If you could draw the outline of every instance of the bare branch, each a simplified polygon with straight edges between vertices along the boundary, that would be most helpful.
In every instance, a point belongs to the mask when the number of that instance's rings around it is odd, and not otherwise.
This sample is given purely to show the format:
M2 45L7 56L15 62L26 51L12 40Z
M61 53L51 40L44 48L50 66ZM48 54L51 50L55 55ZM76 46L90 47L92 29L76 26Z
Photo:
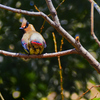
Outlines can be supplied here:
M48 7L53 20L58 27L60 24L57 14L56 10L53 5L51 0L46 0L47 5Z
M57 30L61 35L65 37L65 39L67 39L76 49L80 54L81 55L95 68L98 73L100 73L100 63L87 51L80 43L76 42L76 40L66 31L60 26L57 28Z
M82 55L96 70L97 72L100 73L100 63L81 44L76 42L76 40L66 30L63 29L60 24L58 27L55 26L54 28L58 31L58 33L60 33L62 36L65 37L66 40L69 41L69 43L71 43L76 49L80 53L80 55ZM52 4L51 0L46 0L47 5L50 11L51 10L51 11L55 11L55 8L53 7L53 4ZM56 18L56 21L58 17L55 17ZM51 10L52 8L53 10ZM50 2L51 2L51 3ZM50 7L51 6L51 7ZM53 8L52 7L53 7ZM52 15L53 16L53 15Z
M0 8L10 11L15 13L19 13L32 16L40 16L44 18L50 25L54 26L55 24L47 15L42 12L37 12L31 11L33 12L24 10L18 9L17 9L10 7L0 4Z
M74 49L69 49L71 50L61 51L63 52L51 53L47 53L39 55L29 55L18 53L14 53L2 50L0 50L0 54L2 54L6 56L18 57L23 58L47 58L54 57L67 55L72 54L78 54L78 52Z
M78 100L82 97L93 88L96 87L100 87L100 85L94 85L84 93L79 97L76 99Z
M92 1L91 4L91 34L96 42L97 42L99 46L100 48L100 42L96 36L94 32L94 5Z
M5 100L4 99L2 95L0 91L0 96L1 100Z
M90 2L94 4L94 6L100 15L100 8L94 0L89 0Z
M63 82L62 69L60 56L58 56L58 62L59 68L60 72L59 70L60 78L60 82L61 90L61 94L62 100L64 100L63 87ZM56 53L57 51L57 45L56 38L54 32L52 32L54 44L55 50ZM61 45L62 45L62 44L61 43Z
M0 4L0 8L8 10L16 13L20 13L29 15L34 16L40 16L44 18L49 24L55 28L58 32L59 33L71 44L74 46L77 51L78 53L79 51L79 54L83 56L92 66L96 69L99 74L100 72L100 63L86 50L81 44L76 42L76 41L67 31L62 28L60 24L59 25L55 25L57 24L51 20L48 16L41 12L32 12L24 10L21 10L5 6ZM21 54L21 56L19 53L15 53L14 52L13 57L18 57L29 58L45 58L50 57L55 57L55 54L55 53L48 54L38 55L34 55L35 56L33 57L33 55L30 55L31 56ZM12 52L11 55L8 51L8 54L6 51L5 55L6 53L10 56L12 56ZM60 53L63 55L62 56L67 55L63 53L64 54L61 53L63 52L58 52ZM5 53L4 52L3 53L1 49L1 54ZM46 0L46 2L49 2L49 0ZM59 56L61 56L61 55L58 55L58 53L56 55ZM56 17L54 18L58 18L56 14ZM52 3L49 5L48 6L52 5ZM56 20L58 19L54 19ZM53 56L51 55L53 54Z
M91 4L91 35L95 34L94 33L94 6L92 2Z
M100 42L94 33L92 35L94 39L97 43L99 46L100 48Z

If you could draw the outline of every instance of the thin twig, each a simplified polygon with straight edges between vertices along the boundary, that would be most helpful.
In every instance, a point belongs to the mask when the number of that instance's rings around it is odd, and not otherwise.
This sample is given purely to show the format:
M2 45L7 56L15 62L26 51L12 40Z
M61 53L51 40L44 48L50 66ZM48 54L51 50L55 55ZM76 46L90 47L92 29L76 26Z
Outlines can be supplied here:
M44 21L40 29L40 32L41 34L44 27L46 21L44 19ZM34 5L35 9L39 12L41 12L36 5Z
M97 43L99 46L100 48L100 42L96 36L97 35L93 34L92 35L94 39Z
M84 93L79 97L75 100L78 100L82 97L93 88L96 87L100 87L100 85L94 85Z
M40 11L36 5L34 5L35 8L39 13Z
M61 92L62 100L64 100L63 87L63 79L62 72L62 68L61 63L60 56L58 56L58 60L60 72L60 76L61 86ZM64 38L63 36L61 40L60 51L62 51L62 47L64 43L64 41L63 43Z
M58 56L58 61L60 72L60 80L61 90L61 94L62 100L64 100L63 87L63 79L62 72L62 68L61 63L60 56Z
M89 0L90 2L94 4L94 6L100 15L100 8L94 0Z
M1 93L0 94L1 100L5 100L4 99Z
M92 2L91 4L91 35L95 34L94 33L94 6Z
M94 5L92 1L91 4L91 34L96 42L97 42L99 46L100 48L100 42L96 36L94 32Z
M42 25L40 29L40 32L41 34L44 27L46 21L44 20Z
M60 82L61 90L61 94L62 100L64 100L63 89L63 81L62 72L62 68L61 63L60 56L58 56L58 61L60 72L59 71L60 75ZM57 52L57 45L56 38L54 32L52 32L54 44L55 48L55 52ZM62 44L61 43L61 45L62 45Z
M63 1L56 7L56 11L65 1L66 0L61 0Z
M63 39L64 41L64 37L63 36L61 40L60 51L62 51L62 47L64 43Z
M97 97L98 93L91 99L92 100Z

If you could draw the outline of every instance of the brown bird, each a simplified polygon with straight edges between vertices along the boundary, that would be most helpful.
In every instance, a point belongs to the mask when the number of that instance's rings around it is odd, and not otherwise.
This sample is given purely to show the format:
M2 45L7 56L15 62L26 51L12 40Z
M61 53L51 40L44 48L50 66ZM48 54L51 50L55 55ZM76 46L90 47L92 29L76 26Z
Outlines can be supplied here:
M28 54L41 54L43 51L45 47L46 49L46 43L42 35L38 32L37 32L32 24L28 24L30 23L28 22L27 21L24 17L22 23L22 24L20 28L21 29L24 31L23 38L22 36L21 42L24 49Z

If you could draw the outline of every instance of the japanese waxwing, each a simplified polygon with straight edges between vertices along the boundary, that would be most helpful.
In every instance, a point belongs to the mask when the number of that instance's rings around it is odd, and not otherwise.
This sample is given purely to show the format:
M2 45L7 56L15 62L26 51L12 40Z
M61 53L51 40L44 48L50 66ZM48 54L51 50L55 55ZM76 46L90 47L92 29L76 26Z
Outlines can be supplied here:
M29 54L41 54L43 51L45 47L46 49L46 43L42 35L38 32L37 32L32 24L28 24L30 23L28 22L27 21L24 17L20 28L21 29L25 32L24 33L22 39L21 38L21 43L25 51Z

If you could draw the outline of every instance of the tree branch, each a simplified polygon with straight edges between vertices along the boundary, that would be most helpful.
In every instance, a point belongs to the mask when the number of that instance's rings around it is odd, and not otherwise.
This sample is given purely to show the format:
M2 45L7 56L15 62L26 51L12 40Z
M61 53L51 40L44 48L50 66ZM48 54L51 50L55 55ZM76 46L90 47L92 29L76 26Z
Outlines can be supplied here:
M1 4L0 4L0 8L5 9L5 10L8 10L16 13L21 13L21 14L31 15L31 16L40 16L42 17L52 26L57 30L59 34L60 33L69 43L72 44L75 48L77 50L77 52L79 52L80 55L82 55L97 70L98 73L100 73L100 65L99 62L80 43L77 43L77 41L69 33L61 27L60 23L59 25L56 25L56 23L51 20L48 16L43 13L43 12L30 12L30 11L26 11L26 10L15 9L15 8L8 7ZM33 55L30 55L30 56L27 55L27 56L22 54L21 55L18 53L13 54L13 57L36 58L37 57L37 58L47 58L47 57L52 57L52 56L48 55L48 54L43 54L43 55L34 55L34 57L32 57ZM50 7L50 9L52 9L53 5L52 3L48 3L51 2L51 0L46 0L47 4L50 4L48 5L48 9ZM56 14L56 17L53 18L53 20L57 21L56 20L59 20L57 18L58 18ZM12 55L8 53L9 56L12 56ZM1 51L2 54L4 54L4 52ZM57 56L61 56L61 55L57 55ZM53 8L55 10L55 8ZM52 6L52 7L49 6ZM54 11L52 10L52 11ZM54 54L55 55L55 53ZM7 52L6 52L7 53ZM53 57L54 57L54 56Z
M40 16L46 20L50 25L55 26L55 24L47 15L42 12L37 12L31 11L33 12L29 11L23 10L10 7L0 4L0 8L10 11L15 13L19 13L32 16Z
M55 26L55 28L61 35L65 37L65 39L69 41L69 43L71 43L76 49L80 54L81 55L97 70L98 73L100 73L100 64L88 51L79 43L66 31L61 27L61 25L57 26ZM55 10L55 8L54 8L52 3L51 0L46 0L47 5L50 11L56 11ZM55 20L58 20L58 17L55 17ZM50 4L50 2L51 2L51 3ZM50 8L50 6L51 6L51 7ZM53 10L51 10L51 9L52 9ZM53 16L53 15L52 14L52 16Z
M100 8L97 3L93 0L89 0L90 2L94 4L94 6L100 15Z
M51 0L45 0L49 9L51 15L53 20L58 27L60 24L57 14L56 10L53 5Z
M94 5L97 6L92 2L94 1L91 2L90 0L91 4L91 34L96 42L97 42L100 48L100 42L96 36L94 32Z
M18 57L23 58L47 58L54 57L67 55L74 54L78 54L78 52L74 49L69 49L71 50L61 51L63 52L51 53L47 53L39 55L30 55L18 53L14 53L2 50L0 50L0 54L2 54L6 56Z

